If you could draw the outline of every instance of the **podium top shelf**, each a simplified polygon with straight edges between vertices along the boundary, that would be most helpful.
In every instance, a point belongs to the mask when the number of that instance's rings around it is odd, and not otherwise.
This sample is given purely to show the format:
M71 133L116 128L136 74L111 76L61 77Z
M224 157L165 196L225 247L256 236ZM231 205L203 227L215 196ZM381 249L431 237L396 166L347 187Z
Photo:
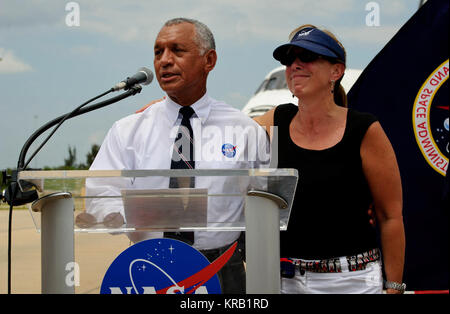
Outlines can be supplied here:
M282 231L286 229L298 180L298 173L296 169L281 169L260 168L256 169L180 169L158 170L77 170L21 171L18 176L19 184L24 190L30 188L30 183L38 190L40 201L59 193L66 193L74 200L75 216L84 217L89 214L89 219L84 218L83 222L77 225L86 225L90 220L94 221L96 230L112 230L105 228L111 212L120 214L125 221L126 228L155 230L163 228L177 230L184 226L181 222L188 222L190 230L237 230L243 230L243 218L240 214L246 196L254 196L268 198L280 204L280 218ZM33 212L39 212L37 204L32 205ZM175 189L168 183L173 181L178 182ZM122 232L125 228L120 224L119 228ZM152 221L153 225L149 226L146 221ZM145 220L145 225L140 224Z
M164 177L180 177L203 176L231 176L264 177L294 177L298 178L298 173L296 169L284 169L262 168L257 168L255 169L171 169L163 170L157 169L135 170L52 170L46 171L42 170L32 171L21 171L18 176L18 180L24 180L55 179L94 178L123 177L127 178L159 176Z
M236 194L246 195L248 191L256 190L274 194L283 198L289 203L296 189L298 178L298 171L294 169L281 169L259 168L257 169L178 169L158 170L154 169L144 170L75 170L23 171L19 172L18 177L19 184L23 191L30 188L30 182L40 193L40 197L57 192L69 192L74 197L90 198L97 197L120 197L122 190L144 190L165 189L169 188L169 180L175 179L182 183L193 179L195 188L204 189L207 196L236 196ZM181 187L189 187L189 183L187 186L177 186Z

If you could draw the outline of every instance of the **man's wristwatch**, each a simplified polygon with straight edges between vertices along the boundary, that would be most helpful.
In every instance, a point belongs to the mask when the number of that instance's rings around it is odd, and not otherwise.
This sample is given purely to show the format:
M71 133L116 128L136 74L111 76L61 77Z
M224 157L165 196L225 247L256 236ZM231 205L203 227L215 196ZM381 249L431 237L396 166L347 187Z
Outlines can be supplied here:
M385 284L385 288L388 289L392 289L402 292L400 293L404 293L406 289L406 284L404 283L399 283L391 281L386 281Z

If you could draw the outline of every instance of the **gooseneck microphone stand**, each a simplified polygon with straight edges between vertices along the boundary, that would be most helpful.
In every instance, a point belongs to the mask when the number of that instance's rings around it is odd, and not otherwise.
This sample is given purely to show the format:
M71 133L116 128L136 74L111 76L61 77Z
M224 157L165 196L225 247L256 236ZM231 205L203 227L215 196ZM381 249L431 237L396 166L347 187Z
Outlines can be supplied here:
M8 187L0 194L0 199L6 202L10 205L9 209L8 232L8 285L7 292L11 295L11 251L12 229L12 215L13 207L23 205L32 202L38 198L37 190L33 189L33 184L22 180L19 183L18 176L20 172L26 170L30 162L62 124L64 121L91 111L99 109L108 105L112 104L141 92L142 88L138 83L130 87L127 91L119 95L95 104L85 107L88 104L116 90L113 88L89 100L73 110L74 111L68 113L48 122L33 133L24 144L20 153L18 162L17 169L12 171L11 175L7 175L6 170L2 171L4 184ZM42 143L33 153L29 159L25 162L25 158L28 151L33 142L43 133L55 125L57 125Z

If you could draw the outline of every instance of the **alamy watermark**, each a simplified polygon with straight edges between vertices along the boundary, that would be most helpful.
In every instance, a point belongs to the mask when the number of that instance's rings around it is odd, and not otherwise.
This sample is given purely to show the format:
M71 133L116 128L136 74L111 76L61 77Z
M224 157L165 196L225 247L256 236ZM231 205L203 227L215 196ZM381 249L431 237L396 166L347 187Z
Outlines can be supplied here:
M366 3L365 10L370 12L366 15L365 20L366 26L373 27L379 27L380 25L380 6L378 2L373 1L371 2Z
M233 125L221 127L213 125L207 126L202 126L200 122L194 120L193 134L194 142L194 157L195 161L213 162L258 162L263 164L267 164L271 161L277 160L276 156L277 150L270 152L270 143L265 129L257 126L249 126ZM168 135L169 139L174 142L173 149L169 150L170 158L177 162L183 159L189 161L191 141L188 128L181 126L172 128ZM272 148L277 144L277 136L272 136ZM271 128L273 134L275 127Z
M79 27L80 25L80 5L76 2L68 2L65 7L65 11L69 11L70 12L66 14L65 22L68 27Z
M65 282L68 287L79 286L80 286L80 268L78 263L74 262L69 262L68 264L67 262L65 269L67 272L65 279Z

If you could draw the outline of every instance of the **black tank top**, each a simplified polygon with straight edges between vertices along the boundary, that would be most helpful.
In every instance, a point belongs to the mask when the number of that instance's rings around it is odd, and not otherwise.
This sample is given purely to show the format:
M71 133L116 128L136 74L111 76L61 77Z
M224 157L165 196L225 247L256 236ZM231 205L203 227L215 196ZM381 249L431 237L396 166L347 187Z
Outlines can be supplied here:
M368 128L377 118L371 114L363 113L348 109L346 126L342 140L332 147L322 150L310 150L299 147L291 140L289 129L290 122L298 111L298 107L292 104L285 104L277 107L274 114L274 125L278 127L278 168L297 168L299 173L299 179L287 231L282 231L280 235L281 239L280 248L282 257L287 257L307 259L324 259L357 254L377 247L376 233L374 227L370 225L367 211L372 201L371 194L363 172L360 151L361 142Z

